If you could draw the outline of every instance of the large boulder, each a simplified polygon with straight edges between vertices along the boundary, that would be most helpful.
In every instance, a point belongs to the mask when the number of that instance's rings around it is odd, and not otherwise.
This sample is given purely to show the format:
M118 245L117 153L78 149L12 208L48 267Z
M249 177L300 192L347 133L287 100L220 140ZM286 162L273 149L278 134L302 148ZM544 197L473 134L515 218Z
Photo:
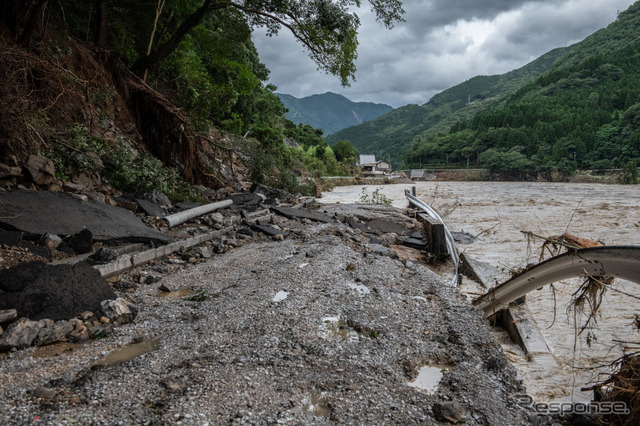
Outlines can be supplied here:
M21 264L15 267L0 271L0 310L9 309L17 309L17 317L25 317L31 320L49 319L58 320L73 318L85 311L99 312L101 308L101 301L109 299L116 299L116 295L98 271L86 263L82 262L72 265L49 265L39 261L34 261Z

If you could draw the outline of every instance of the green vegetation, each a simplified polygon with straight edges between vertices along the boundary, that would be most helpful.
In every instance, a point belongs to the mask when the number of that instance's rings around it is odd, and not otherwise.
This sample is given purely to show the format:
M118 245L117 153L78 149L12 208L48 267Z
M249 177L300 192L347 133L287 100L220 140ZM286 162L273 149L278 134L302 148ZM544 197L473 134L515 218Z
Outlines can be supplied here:
M363 186L360 197L359 204L371 204L369 205L378 204L383 204L390 205L393 201L380 192L382 188L376 188L371 194L367 194L365 186L364 188Z

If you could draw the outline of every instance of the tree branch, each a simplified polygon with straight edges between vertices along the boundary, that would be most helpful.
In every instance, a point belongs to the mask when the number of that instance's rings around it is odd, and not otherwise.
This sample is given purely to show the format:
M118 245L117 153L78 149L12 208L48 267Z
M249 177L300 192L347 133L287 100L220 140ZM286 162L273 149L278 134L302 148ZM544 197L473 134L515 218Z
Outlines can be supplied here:
M148 69L167 57L175 50L186 35L192 28L200 24L204 18L210 11L227 7L232 4L228 1L215 1L215 4L212 4L212 0L205 0L202 6L187 18L180 26L169 40L158 48L153 52L137 61L131 68L134 73L141 75Z

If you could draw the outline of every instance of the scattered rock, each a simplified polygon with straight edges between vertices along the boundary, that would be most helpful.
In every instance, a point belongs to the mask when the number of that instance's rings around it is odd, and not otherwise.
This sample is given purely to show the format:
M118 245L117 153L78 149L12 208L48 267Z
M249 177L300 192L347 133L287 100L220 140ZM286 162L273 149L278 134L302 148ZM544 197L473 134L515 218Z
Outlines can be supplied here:
M22 176L22 172L21 168L17 167L11 167L3 163L0 163L0 179L3 179L7 177L18 177Z
M187 389L187 384L185 380L177 380L167 379L162 381L161 380L161 384L168 392L175 393L180 393Z
M165 292L172 292L177 291L179 287L176 285L162 283L158 288L160 291Z
M438 403L433 406L433 410L434 414L438 420L443 421L447 421L454 424L459 422L462 419L464 412L460 404L454 401L449 401L451 402Z
M55 168L53 162L48 158L38 155L30 155L26 163L26 167L36 185L48 185L55 182Z
M92 232L87 229L85 229L73 235L72 235L65 240L65 243L76 253L81 254L88 253L92 251L93 236Z
M56 390L42 386L40 386L33 390L33 395L34 397L43 399L50 400L54 399L57 394Z
M101 179L99 174L92 172L84 171L73 177L73 183L85 189L85 191L90 191L94 190L101 183ZM91 197L89 192L86 193Z
M37 346L42 346L62 341L74 330L74 326L71 322L64 320L57 321L50 325L40 329L36 338L32 343Z
M55 250L62 243L62 239L57 235L46 233L48 234L45 234L42 241L43 245L49 249L50 250Z
M68 181L62 184L62 188L64 191L76 194L80 194L87 190L87 188L82 185Z
M85 341L89 339L89 332L85 324L85 322L79 319L72 319L70 324L73 324L73 329L68 336L72 342L81 342Z
M8 322L17 319L17 311L14 309L10 309L6 310L1 310L0 313L0 324Z
M2 335L0 339L0 351L5 351L14 348L18 348L18 349L30 346L36 338L40 329L38 321L32 321L26 318L21 318L10 325Z
M104 300L101 304L102 311L109 320L117 324L124 324L132 322L136 317L139 309L126 300L121 298L118 298L114 300Z
M170 207L172 204L168 197L163 193L156 191L151 192L143 194L140 198L147 200L155 204L166 207Z
M87 259L91 259L91 261L100 263L109 262L118 259L118 252L114 250L105 247L101 247Z
M498 371L503 369L506 367L507 363L506 359L502 357L495 357L495 356L489 358L486 363L487 367L488 370L493 371Z
M398 259L398 254L393 250L389 248L379 244L370 244L366 245L366 247L372 253L384 256L387 256L394 259Z

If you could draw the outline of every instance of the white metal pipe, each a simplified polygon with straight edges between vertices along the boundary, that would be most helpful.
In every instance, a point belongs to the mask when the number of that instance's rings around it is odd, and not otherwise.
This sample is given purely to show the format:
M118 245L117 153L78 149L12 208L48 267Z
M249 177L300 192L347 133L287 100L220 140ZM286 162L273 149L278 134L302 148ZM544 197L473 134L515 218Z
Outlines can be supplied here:
M178 225L183 223L193 218L204 215L211 212L216 210L233 204L233 200L224 200L216 202L197 207L183 211L164 217L163 219L167 224L171 228Z

